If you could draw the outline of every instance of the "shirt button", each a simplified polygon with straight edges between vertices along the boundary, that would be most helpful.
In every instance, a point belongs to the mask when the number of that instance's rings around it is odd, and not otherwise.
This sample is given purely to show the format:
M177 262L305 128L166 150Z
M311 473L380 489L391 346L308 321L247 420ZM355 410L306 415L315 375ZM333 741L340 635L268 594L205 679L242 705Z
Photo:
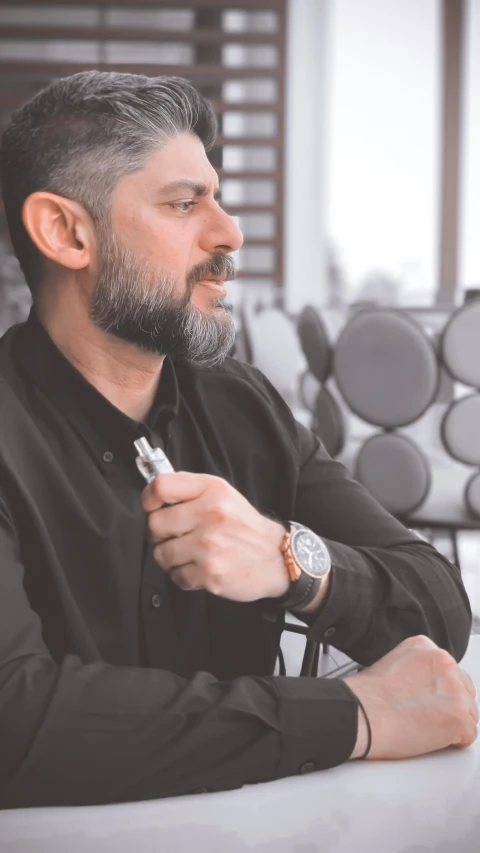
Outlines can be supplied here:
M113 461L114 457L113 453L109 451L105 451L103 454L103 458L102 456L104 462L108 463Z
M159 595L157 594L153 594L151 600L152 606L155 608L159 608L161 605L161 599Z
M324 633L324 637L329 637L333 636L336 632L336 628L332 626L333 627L329 627Z
M299 772L301 775L314 771L316 768L314 762L310 761L307 761L300 767Z

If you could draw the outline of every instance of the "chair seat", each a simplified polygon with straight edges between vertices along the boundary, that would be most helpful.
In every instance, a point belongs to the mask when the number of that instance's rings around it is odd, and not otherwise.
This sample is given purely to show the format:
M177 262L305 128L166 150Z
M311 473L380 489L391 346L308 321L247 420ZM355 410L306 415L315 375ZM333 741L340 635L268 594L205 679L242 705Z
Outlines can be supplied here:
M465 501L467 510L480 522L480 471L476 471L468 481L465 488Z
M465 488L473 470L451 459L444 450L431 452L429 447L427 447L431 476L431 486L429 492L421 506L402 516L402 522L408 527L440 529L450 528L455 529L480 530L480 520L473 517L465 505L464 496ZM339 458L343 465L355 476L355 462L362 442L351 440Z
M375 435L367 440L358 453L355 465L355 477L379 502L383 507L396 516L403 516L421 505L429 492L431 480L429 463L424 453L412 439L400 434L385 433Z
M441 424L441 436L446 450L453 458L467 465L480 465L480 394L476 393L468 395L453 402L446 411Z

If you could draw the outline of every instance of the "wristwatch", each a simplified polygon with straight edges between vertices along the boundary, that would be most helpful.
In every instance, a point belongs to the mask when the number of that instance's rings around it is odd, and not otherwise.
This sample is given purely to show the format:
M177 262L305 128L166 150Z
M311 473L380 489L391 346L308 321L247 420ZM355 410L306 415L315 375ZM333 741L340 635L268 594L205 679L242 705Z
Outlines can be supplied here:
M323 582L331 570L331 559L328 549L320 537L308 528L290 520L286 525L286 531L281 546L280 546L290 578L290 587L286 594L280 598L275 599L276 604L291 610L295 608L305 607L315 598Z

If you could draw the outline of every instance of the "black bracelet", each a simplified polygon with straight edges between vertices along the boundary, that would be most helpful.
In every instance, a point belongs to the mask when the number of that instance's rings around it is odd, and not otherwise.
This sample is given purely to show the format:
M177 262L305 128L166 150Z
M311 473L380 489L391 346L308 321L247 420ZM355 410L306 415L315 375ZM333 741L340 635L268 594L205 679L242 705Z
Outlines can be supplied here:
M372 745L372 734L370 722L364 708L363 704L359 700L358 696L356 696L357 701L361 708L363 712L367 725L368 736L367 743L367 747L365 753L361 756L358 757L358 760L364 759L367 757Z
M320 580L312 577L310 577L306 586L298 597L298 591L294 588L298 582L291 583L289 590L280 598L275 599L277 606L286 609L291 610L295 608L307 606L315 597L320 587ZM301 578L302 582L304 582L304 578Z

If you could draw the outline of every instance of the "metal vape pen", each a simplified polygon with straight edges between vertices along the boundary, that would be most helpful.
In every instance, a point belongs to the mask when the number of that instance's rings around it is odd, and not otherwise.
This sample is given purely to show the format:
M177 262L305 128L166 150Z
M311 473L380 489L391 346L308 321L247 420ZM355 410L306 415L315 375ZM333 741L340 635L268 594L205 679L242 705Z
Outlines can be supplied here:
M161 448L152 448L146 438L143 437L134 441L134 445L138 453L136 460L137 467L147 482L148 484L159 474L174 472L174 468Z

